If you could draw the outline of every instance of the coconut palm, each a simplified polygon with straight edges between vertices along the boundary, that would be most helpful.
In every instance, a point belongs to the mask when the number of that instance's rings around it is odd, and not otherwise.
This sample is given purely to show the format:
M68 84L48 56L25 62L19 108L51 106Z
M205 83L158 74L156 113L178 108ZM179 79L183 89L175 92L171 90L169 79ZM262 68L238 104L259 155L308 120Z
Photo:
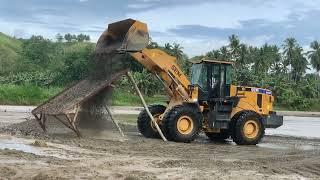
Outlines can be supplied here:
M241 44L239 50L239 57L236 62L238 66L239 64L242 68L243 67L247 64L248 58L248 49L246 45L245 44Z
M169 43L165 43L164 48L167 50L172 50L172 45Z
M308 63L307 59L304 56L302 47L300 47L295 38L287 38L284 42L283 49L284 47L284 52L283 50L284 56L284 66L288 66L290 67L289 72L290 70L293 80L296 81L300 79L300 78L305 72L308 67L307 68Z
M172 51L173 55L177 58L178 62L183 63L179 61L183 60L182 59L183 55L183 48L180 44L174 43L173 44Z
M310 48L313 50L308 51L308 57L310 60L310 62L312 66L319 74L320 76L320 45L318 41L314 41L310 44Z
M221 60L228 61L230 60L230 55L227 47L226 46L222 46L220 49L221 56Z
M233 34L233 36L232 34L229 38L229 44L231 59L234 61L236 61L239 56L240 48L240 41L238 37L239 36L237 36Z
M308 62L307 58L303 55L303 48L298 46L295 51L295 58L293 59L294 61L292 63L292 70L293 80L295 81L299 81L308 68Z
M282 44L284 51L283 50L284 58L284 65L287 66L291 66L292 62L294 61L295 55L295 49L297 46L297 42L295 38L287 38L284 42L283 46Z
M210 52L206 53L206 57L210 59L219 60L221 60L221 54L219 50L211 50L213 51L208 51Z

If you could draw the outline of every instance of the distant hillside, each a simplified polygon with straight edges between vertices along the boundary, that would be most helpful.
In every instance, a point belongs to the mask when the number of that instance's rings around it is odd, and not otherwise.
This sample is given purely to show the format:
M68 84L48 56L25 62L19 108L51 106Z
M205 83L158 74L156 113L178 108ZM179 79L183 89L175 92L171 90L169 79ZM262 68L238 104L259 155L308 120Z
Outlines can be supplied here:
M13 68L14 68L13 64L15 64L17 59L17 51L19 50L21 43L20 41L11 37L0 32L0 72L8 72Z

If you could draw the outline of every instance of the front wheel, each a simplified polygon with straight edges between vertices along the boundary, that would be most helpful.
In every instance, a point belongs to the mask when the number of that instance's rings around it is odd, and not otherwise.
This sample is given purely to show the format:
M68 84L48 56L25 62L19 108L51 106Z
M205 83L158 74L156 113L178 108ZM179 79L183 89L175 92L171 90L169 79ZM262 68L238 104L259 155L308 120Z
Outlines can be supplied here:
M141 134L147 138L160 138L160 136L154 124L151 119L147 113L145 109L139 114L137 122L138 129ZM149 110L152 115L159 125L160 120L159 117L159 116L165 112L166 108L165 106L161 105L151 105L150 107L149 105Z
M194 107L186 105L177 105L167 112L164 118L163 122L163 126L167 139L172 141L179 142L190 142L192 141L198 136L201 125L201 116L197 109Z
M258 114L252 111L246 111L240 115L234 124L234 132L232 136L234 142L239 145L255 145L259 143L263 137L265 132L265 129L262 123L262 117Z

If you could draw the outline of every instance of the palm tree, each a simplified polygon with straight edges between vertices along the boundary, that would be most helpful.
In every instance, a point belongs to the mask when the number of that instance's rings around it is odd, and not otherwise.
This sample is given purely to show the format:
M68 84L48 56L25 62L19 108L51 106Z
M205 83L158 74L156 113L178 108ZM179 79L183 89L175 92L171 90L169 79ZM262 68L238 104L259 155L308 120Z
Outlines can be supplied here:
M296 51L296 56L295 60L292 65L293 67L293 71L294 79L295 81L299 81L304 73L306 72L306 69L310 69L308 67L308 63L309 65L307 58L305 57L303 53L303 49L302 47L298 47Z
M172 52L174 56L175 56L180 64L183 62L179 62L182 60L183 54L183 48L180 44L174 43L172 48Z
M283 65L282 66L282 61L281 54L279 52L280 49L275 45L274 44L271 48L272 58L270 63L271 67L270 67L273 73L277 74L281 73L285 71Z
M56 39L60 44L62 42L64 38L63 37L59 32L57 35L56 33Z
M229 61L230 55L228 50L226 46L222 46L220 49L221 56L221 60L228 61Z
M64 38L67 42L71 42L73 38L73 36L69 33L67 34L65 34Z
M164 48L167 50L172 50L172 45L169 43L165 43Z
M291 66L292 62L293 64L295 53L295 49L297 46L297 42L295 38L287 38L284 42L283 46L284 50L283 52L285 60L284 58L284 66Z
M237 36L233 34L233 36L232 34L229 38L229 44L231 59L234 61L236 61L239 56L240 48L240 41L238 37L239 36Z
M241 44L239 50L239 57L236 62L238 66L239 65L242 67L244 67L247 63L248 49L246 45L245 44Z
M209 51L208 54L207 52L205 56L210 59L219 60L221 60L221 54L219 50L211 50L213 51Z
M320 77L320 45L318 41L313 41L310 45L310 46L312 50L308 52L308 57L310 60L310 62L313 68L318 72L318 76L314 79L319 79ZM320 85L318 82L317 89L317 96L320 97Z
M310 48L313 50L308 51L308 57L310 60L310 62L312 66L319 74L320 76L320 45L318 41L314 41L310 44Z
M292 79L295 81L299 80L300 78L305 72L308 67L307 68L308 63L307 59L304 56L302 47L300 47L295 38L287 38L284 42L283 49L284 47L284 66L289 66L290 68L290 72L292 76Z

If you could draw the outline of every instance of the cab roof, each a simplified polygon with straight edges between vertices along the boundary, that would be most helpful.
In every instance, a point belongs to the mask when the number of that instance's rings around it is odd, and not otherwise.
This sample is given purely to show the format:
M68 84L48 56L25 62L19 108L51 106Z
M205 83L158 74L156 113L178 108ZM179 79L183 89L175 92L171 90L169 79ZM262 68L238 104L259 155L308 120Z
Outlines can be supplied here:
M221 60L223 61L217 60L212 60L206 59L202 59L197 61L191 62L194 64L206 63L221 64L226 64L233 65L234 63L235 62L229 61L225 61Z

